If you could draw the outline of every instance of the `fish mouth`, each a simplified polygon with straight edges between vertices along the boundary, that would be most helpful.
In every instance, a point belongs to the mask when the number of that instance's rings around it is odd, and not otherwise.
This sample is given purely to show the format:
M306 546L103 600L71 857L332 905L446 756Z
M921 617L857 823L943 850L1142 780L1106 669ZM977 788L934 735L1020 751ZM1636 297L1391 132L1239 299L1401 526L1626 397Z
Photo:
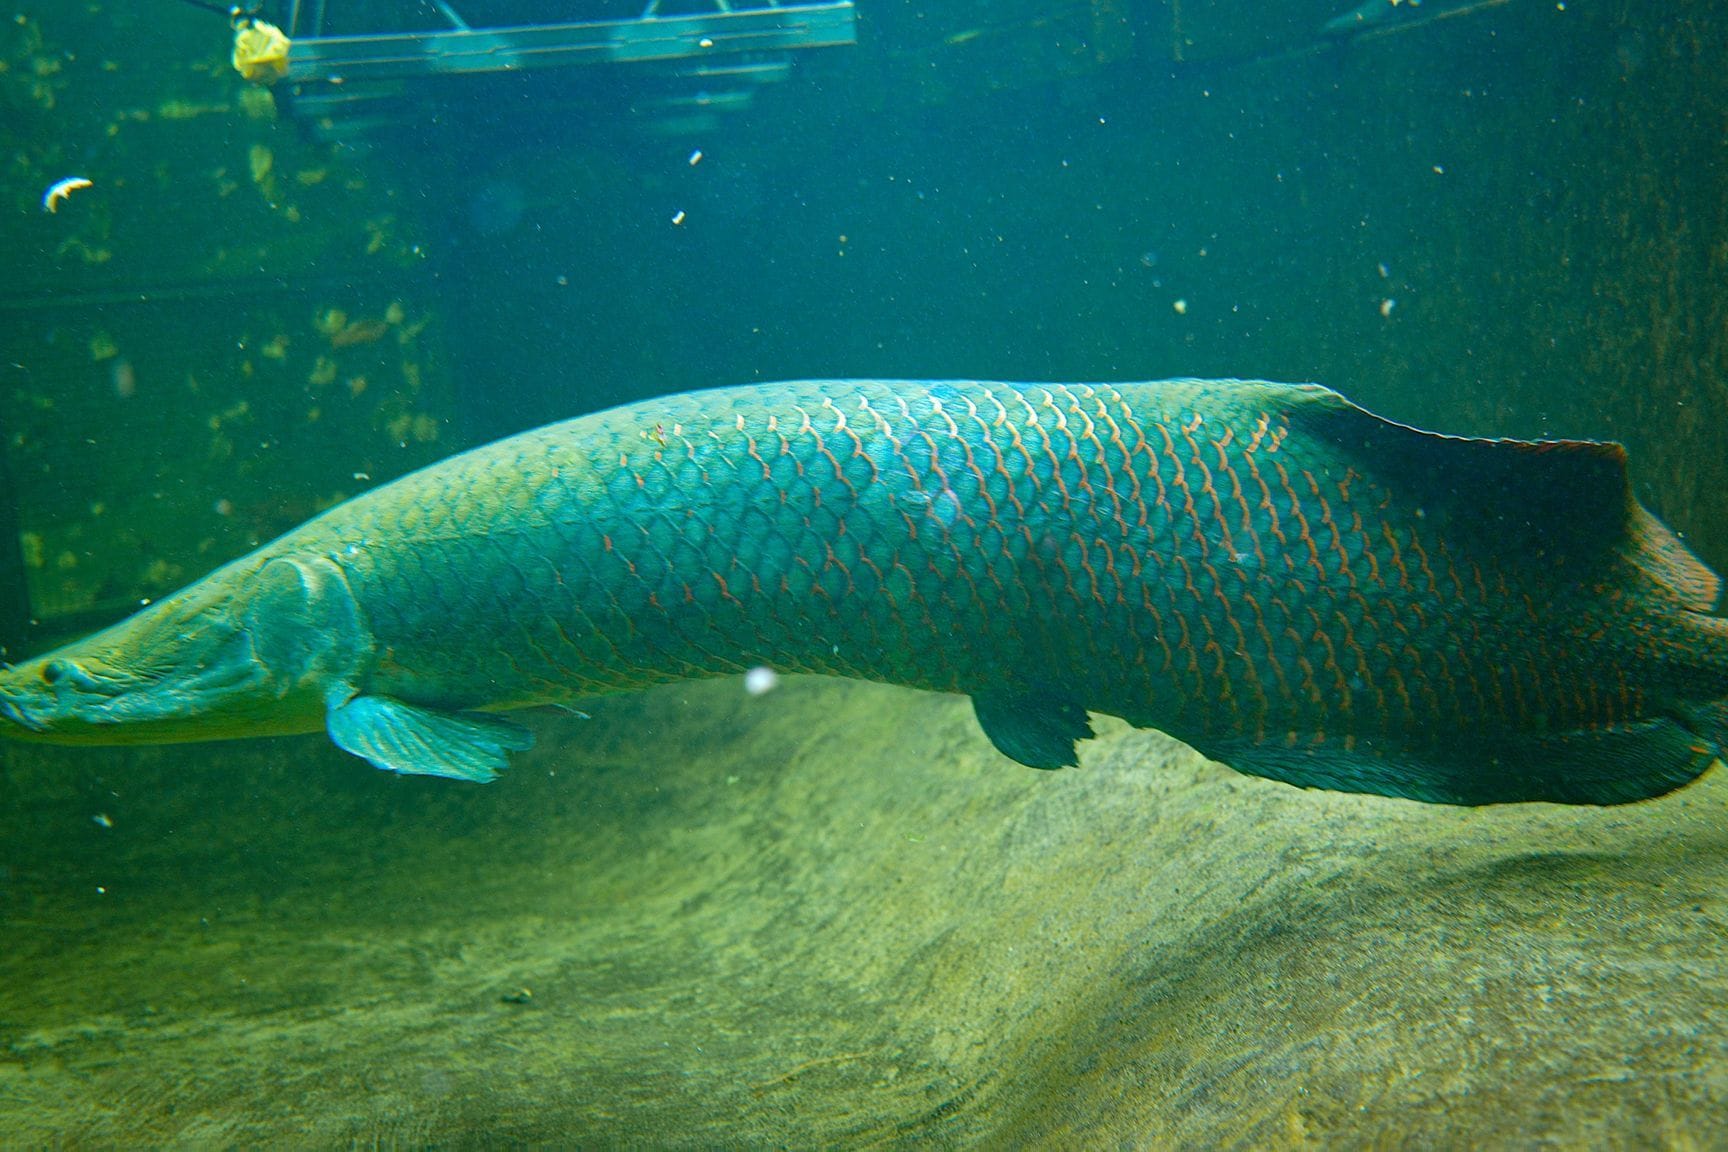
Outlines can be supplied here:
M8 695L0 692L0 721L4 721L30 732L44 732L49 727L46 723L32 716L27 708Z

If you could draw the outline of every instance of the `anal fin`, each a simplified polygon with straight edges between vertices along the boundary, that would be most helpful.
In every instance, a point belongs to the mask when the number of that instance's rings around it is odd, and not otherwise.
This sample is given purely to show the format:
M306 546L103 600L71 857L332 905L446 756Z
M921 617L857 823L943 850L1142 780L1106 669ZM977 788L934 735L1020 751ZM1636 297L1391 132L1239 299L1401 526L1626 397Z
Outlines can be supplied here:
M389 697L361 695L330 706L326 719L328 735L341 749L365 759L380 769L399 773L433 775L476 782L490 782L507 764L506 753L528 749L533 743L532 733L512 722L483 714L443 712L411 705Z
M1475 735L1456 733L1445 744L1402 748L1396 740L1362 741L1347 749L1332 742L1292 747L1238 737L1210 737L1190 741L1202 754L1247 774L1278 780L1300 787L1382 795L1450 805L1544 802L1583 805L1617 805L1660 796L1692 781L1720 757L1724 715L1703 708L1696 717L1654 717L1617 726L1542 733L1515 732Z
M1001 753L1025 766L1048 770L1079 765L1075 745L1078 740L1091 738L1094 734L1085 708L1071 698L1046 690L1026 689L975 694L972 699L976 716L985 734Z

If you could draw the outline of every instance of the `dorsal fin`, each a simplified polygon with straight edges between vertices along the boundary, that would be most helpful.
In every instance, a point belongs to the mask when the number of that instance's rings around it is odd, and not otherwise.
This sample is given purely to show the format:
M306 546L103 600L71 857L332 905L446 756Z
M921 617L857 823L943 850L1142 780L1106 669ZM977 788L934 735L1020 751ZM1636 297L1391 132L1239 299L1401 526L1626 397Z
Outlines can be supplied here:
M1672 533L1639 504L1631 490L1624 447L1614 442L1571 440L1536 441L1456 437L1432 433L1384 419L1325 389L1291 389L1291 423L1349 453L1361 453L1375 474L1389 478L1400 472L1412 492L1424 494L1426 515L1440 515L1449 526L1474 531L1477 539L1532 560L1596 563L1622 559L1690 610L1707 611L1716 603L1721 580Z

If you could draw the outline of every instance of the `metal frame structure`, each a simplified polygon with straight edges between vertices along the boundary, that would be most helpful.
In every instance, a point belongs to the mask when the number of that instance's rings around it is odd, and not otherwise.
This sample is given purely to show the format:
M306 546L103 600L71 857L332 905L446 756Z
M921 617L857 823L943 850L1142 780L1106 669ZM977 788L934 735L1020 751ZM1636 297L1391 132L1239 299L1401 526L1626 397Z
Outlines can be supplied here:
M342 0L281 0L281 26L293 43L284 80L291 108L328 137L348 137L415 114L413 108L450 97L453 78L531 72L594 64L635 65L663 89L666 107L700 115L745 104L756 87L784 78L791 68L791 51L856 43L855 6L849 0L651 0L634 17L491 26L473 23L454 7L466 0L424 0L442 27L333 33L332 9Z

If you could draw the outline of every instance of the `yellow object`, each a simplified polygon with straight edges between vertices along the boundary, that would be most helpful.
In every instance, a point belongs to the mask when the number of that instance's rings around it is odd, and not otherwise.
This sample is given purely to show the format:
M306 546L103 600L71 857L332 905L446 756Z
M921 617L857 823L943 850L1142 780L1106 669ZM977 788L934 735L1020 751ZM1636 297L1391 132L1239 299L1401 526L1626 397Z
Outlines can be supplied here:
M270 84L287 74L291 41L279 28L262 20L244 19L236 23L232 62L235 69L246 80L257 83Z

